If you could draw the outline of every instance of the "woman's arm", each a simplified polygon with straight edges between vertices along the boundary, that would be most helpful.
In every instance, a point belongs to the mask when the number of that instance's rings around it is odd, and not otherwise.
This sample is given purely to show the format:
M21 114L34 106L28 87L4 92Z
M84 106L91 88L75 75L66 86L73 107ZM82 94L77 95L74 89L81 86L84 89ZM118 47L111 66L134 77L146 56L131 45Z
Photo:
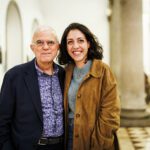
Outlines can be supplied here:
M109 68L107 68L103 77L102 94L100 106L98 120L97 118L96 124L92 137L92 145L93 150L98 150L102 149L103 150L111 150L113 149L114 137L115 132L116 132L120 125L120 102L118 94L117 86L116 81L112 73Z

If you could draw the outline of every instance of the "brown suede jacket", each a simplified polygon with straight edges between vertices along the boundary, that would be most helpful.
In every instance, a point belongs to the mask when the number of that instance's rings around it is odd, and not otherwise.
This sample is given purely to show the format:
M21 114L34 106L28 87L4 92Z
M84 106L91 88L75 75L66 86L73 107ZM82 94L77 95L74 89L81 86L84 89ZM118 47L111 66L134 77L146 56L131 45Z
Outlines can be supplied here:
M119 127L120 123L120 103L117 88L117 84L113 74L108 66L100 60L93 60L91 68L88 74L84 78L78 90L76 98L76 107L74 114L74 127L73 146L73 150L114 150L114 135ZM74 66L75 65L71 64L66 67L66 74L65 85L64 98L65 120L65 140L67 144L67 132L68 132L67 128L68 118L68 90L71 82Z

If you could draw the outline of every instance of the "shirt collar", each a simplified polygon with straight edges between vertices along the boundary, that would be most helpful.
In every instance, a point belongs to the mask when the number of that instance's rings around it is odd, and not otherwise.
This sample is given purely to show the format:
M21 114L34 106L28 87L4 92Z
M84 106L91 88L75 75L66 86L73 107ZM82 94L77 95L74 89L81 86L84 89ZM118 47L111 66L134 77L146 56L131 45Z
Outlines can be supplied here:
M42 76L40 75L46 74L47 75L44 71L39 68L37 64L36 60L35 58L35 63L34 61L35 67L39 76ZM58 66L54 63L53 67L54 65L54 70L53 75L57 74L59 70Z

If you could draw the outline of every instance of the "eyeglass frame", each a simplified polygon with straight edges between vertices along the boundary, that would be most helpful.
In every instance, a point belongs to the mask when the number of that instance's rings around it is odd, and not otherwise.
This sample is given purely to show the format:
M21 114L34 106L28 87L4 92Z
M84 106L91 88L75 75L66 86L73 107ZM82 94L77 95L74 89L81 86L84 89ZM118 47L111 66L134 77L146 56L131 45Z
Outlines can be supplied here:
M49 47L53 46L57 43L59 42L57 41L50 40L46 41L42 40L38 40L32 43L39 47L43 47L45 43L45 41L48 46Z

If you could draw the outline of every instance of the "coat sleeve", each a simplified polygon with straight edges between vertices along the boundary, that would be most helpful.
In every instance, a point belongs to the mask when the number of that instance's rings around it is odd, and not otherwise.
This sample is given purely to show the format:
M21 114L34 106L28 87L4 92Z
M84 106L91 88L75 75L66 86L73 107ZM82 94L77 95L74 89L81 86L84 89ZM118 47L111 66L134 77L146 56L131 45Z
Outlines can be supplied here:
M98 149L107 150L112 150L114 146L114 134L116 134L116 132L120 125L120 104L117 87L116 81L110 69L108 67L105 71L103 78L102 89L102 96L101 96L99 112L97 121L94 129L92 139L93 137L92 144L93 150L100 150Z
M8 74L6 74L3 81L0 94L0 147L2 147L2 144L9 140L10 140L10 131L12 120L13 115L14 111L14 102L15 104L14 97L14 92L12 86L12 82Z

